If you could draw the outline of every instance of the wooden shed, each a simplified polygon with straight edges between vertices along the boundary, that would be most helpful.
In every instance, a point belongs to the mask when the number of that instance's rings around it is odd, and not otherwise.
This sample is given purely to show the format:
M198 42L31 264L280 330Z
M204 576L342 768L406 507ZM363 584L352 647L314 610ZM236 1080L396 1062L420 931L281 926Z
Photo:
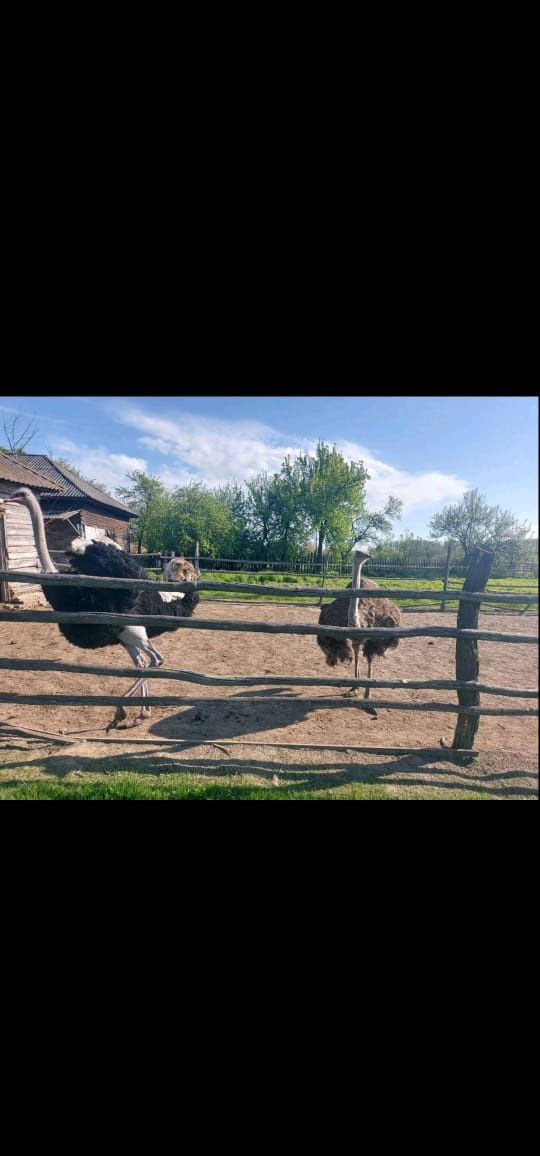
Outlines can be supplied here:
M15 504L6 506L5 513L0 514L0 570L32 570L41 571L34 540L33 530L29 512L25 506ZM61 485L47 479L15 458L0 451L0 501L9 496L22 485L31 489L40 501L45 494L50 498L61 493ZM0 585L0 599L7 602L15 598L40 592L42 587L19 583L14 583L3 581Z
M65 551L74 537L93 538L110 536L123 550L130 551L129 521L137 515L122 503L79 477L65 466L57 463L46 455L24 454L25 463L59 488L60 493L43 495L41 503L45 521L47 542L55 563L63 564L59 552Z

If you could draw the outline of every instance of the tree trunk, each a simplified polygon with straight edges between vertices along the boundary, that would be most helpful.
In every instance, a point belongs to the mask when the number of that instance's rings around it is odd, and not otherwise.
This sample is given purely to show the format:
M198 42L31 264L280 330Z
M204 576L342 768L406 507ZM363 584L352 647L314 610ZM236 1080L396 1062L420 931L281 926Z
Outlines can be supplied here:
M448 542L447 547L446 565L443 586L444 592L448 589L449 580L450 562L452 546L452 542ZM441 612L445 610L445 599L443 598L441 602L440 608Z
M479 668L478 639L458 638L456 642L456 679L465 681L478 680ZM484 590L489 576L494 556L493 552L477 548L473 552L470 564L463 587L463 591L480 592ZM457 722L453 744L454 749L472 749L479 724L479 716L460 715ZM478 629L479 602L460 601L457 618L457 629ZM469 707L478 706L481 699L477 690L459 688L458 699L460 706Z
M323 548L325 535L325 531L323 528L319 528L318 533L318 541L316 559L316 563L322 566L323 554Z

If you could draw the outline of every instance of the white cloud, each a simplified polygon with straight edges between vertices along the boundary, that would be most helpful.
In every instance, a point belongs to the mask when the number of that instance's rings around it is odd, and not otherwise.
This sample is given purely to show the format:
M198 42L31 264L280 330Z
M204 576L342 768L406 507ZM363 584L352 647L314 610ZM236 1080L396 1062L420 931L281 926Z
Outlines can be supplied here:
M262 470L278 471L286 454L297 454L302 447L297 441L295 445L288 444L282 435L263 423L252 421L227 421L184 414L173 419L154 416L137 407L124 405L117 407L110 405L119 421L138 430L140 444L161 454L171 460L158 472L167 485L172 486L195 480L204 480L210 487L228 482L249 480Z
M446 501L457 501L469 487L469 483L453 474L444 474L438 471L429 471L413 474L396 468L378 459L367 449L355 443L342 441L337 443L337 447L348 460L362 460L370 476L366 486L367 504L376 507L382 504L390 493L402 500L404 514L421 504L434 505Z
M103 447L96 448L78 444L66 439L57 439L52 442L55 455L64 457L76 467L86 477L103 483L109 490L114 491L117 487L129 484L127 474L136 470L147 472L147 459L122 454L112 453Z
M316 440L289 438L272 427L257 421L227 421L184 413L169 417L155 416L139 406L122 404L111 401L107 407L120 422L138 431L140 444L167 459L156 471L168 489L194 481L202 481L211 487L234 481L241 483L250 479L263 470L270 472L278 471L287 453L293 458L300 452L315 452ZM377 507L384 503L389 494L394 494L403 501L404 514L422 505L432 507L444 502L458 500L469 486L468 482L454 475L435 471L412 473L395 467L378 458L366 447L352 441L336 440L337 449L349 460L362 461L371 477L365 488L368 504Z

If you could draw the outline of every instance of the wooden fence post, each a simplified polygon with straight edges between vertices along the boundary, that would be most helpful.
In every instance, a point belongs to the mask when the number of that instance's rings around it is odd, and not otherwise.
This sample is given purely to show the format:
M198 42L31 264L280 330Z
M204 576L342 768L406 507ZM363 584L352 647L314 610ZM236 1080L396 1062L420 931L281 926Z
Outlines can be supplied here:
M448 588L449 579L450 561L452 547L452 543L449 541L447 545L446 567L444 579L443 589L445 592ZM445 610L445 600L443 596L440 607L441 612Z
M469 639L457 638L456 643L456 680L477 681L479 672L478 643L477 639ZM477 548L473 553L462 591L479 592L484 591L494 558L493 552ZM479 716L458 715L452 749L472 749L479 724ZM458 629L477 629L480 603L460 601L456 623ZM458 699L460 706L471 707L479 705L480 699L478 690L459 688Z
M8 571L7 548L7 544L5 532L4 514L0 512L0 569ZM0 581L0 599L4 602L9 602L9 585L7 581Z

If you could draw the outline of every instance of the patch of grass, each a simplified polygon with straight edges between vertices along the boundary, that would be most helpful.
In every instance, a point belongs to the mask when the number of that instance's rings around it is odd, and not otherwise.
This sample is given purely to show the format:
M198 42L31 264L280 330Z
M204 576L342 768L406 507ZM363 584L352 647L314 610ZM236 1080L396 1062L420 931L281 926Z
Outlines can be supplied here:
M246 583L253 585L255 590L257 584L281 583L309 587L321 587L323 583L321 576L288 573L264 572L237 573L218 571L209 571L202 574L203 578L216 581ZM400 608L438 609L443 595L443 582L441 577L413 578L388 578L377 574L374 579L379 585L394 590L406 589L425 590L435 589L438 593L432 597L434 601L409 599L400 600ZM489 579L486 589L490 592L510 592L509 587L515 592L524 591L524 601L512 605L513 610L525 609L527 605L527 593L538 593L538 584L530 579L506 579ZM205 592L201 591L201 598L244 600L250 601L258 598L257 594L214 590ZM350 581L350 576L326 574L324 579L324 587L343 590ZM450 578L449 597L445 599L447 609L457 609L460 603L451 597L451 590L462 590L464 578ZM305 597L309 605L310 595L301 596L291 590L291 595L280 597L279 602L296 601ZM492 603L491 608L507 609L504 604ZM333 599L323 597L323 605Z
M105 782L64 783L50 782L39 782L25 783L0 789L0 799L11 800L134 801L168 801L243 801L349 799L389 800L390 796L385 787L369 784L356 784L346 791L297 789L293 788L284 789L214 783L202 784L193 782L153 783L130 776L124 776Z

